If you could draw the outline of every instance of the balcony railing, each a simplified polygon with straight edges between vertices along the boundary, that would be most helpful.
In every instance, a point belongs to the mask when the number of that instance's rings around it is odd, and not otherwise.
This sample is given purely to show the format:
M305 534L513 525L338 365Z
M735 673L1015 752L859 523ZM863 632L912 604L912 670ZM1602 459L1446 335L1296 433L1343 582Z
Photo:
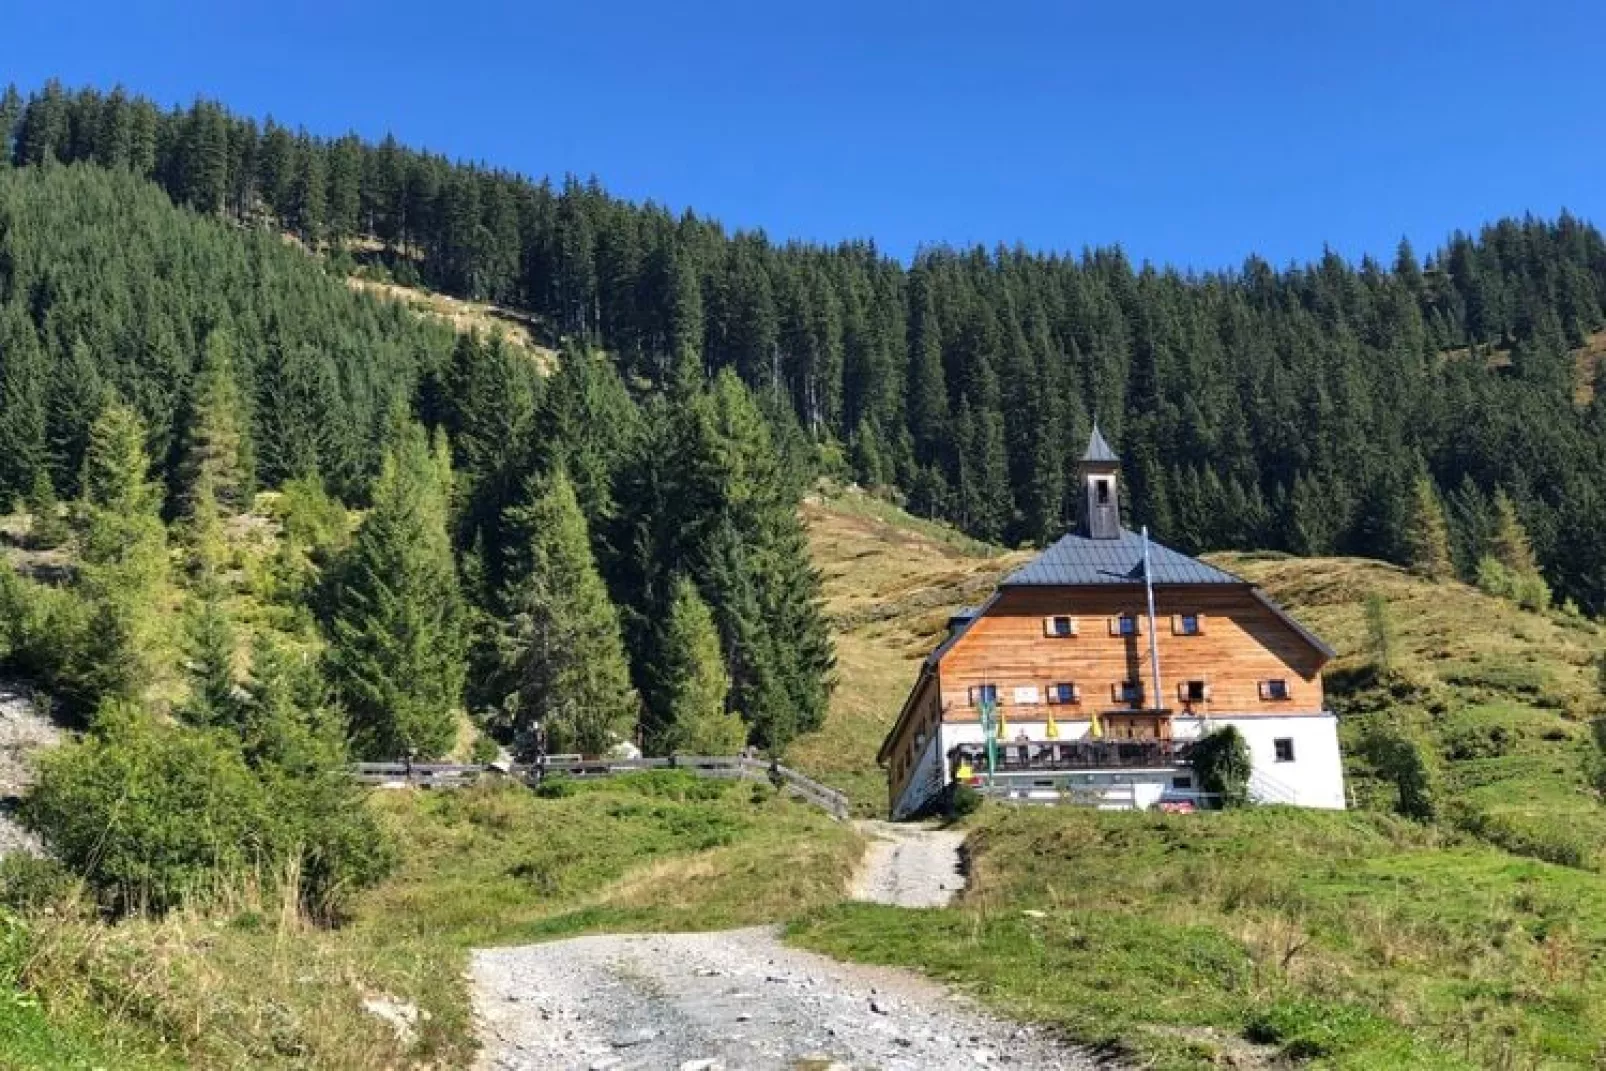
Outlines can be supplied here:
M1071 742L1012 742L997 745L997 770L1044 771L1102 769L1165 768L1183 766L1189 762L1194 745L1192 741L1148 740L1083 740ZM984 744L961 744L950 750L948 756L950 770L956 770L963 761L979 774L986 769L986 749Z

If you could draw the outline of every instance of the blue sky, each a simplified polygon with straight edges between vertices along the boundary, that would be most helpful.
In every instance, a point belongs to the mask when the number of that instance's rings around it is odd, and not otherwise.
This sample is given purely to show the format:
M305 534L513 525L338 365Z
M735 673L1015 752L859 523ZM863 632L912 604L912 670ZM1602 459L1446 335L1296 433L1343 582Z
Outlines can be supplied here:
M122 85L168 104L215 96L240 113L273 116L325 135L354 130L532 174L596 174L614 193L684 207L781 238L829 241L867 237L902 258L923 243L1006 243L1059 251L1119 242L1135 258L1202 269L1235 265L1253 251L1278 264L1317 257L1325 242L1347 256L1389 255L1402 234L1426 252L1451 232L1510 214L1572 212L1606 223L1606 98L1594 55L1606 34L1606 5L1582 2L1481 5L1475 0L1139 3L883 2L538 4L484 0L185 5L92 0L11 5L0 18L0 78L32 89L54 75L69 84Z

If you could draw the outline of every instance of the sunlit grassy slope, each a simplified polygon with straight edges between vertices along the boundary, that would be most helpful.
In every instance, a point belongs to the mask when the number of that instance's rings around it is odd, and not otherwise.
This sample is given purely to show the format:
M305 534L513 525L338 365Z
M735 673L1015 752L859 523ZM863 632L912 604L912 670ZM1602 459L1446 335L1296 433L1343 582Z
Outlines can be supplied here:
M685 931L784 921L839 901L863 846L853 827L761 784L701 780L683 773L653 773L535 793L516 783L443 792L375 792L370 800L396 838L401 862L395 875L357 897L346 924L333 928L308 926L290 904L263 903L248 887L162 919L131 919L109 926L90 912L62 907L15 922L0 911L0 1071L21 1068L291 1067L340 1071L470 1067L475 1045L465 974L469 947L525 942L590 931ZM418 1010L416 1028L404 1037L363 1005L376 999Z
M1559 612L1533 613L1459 583L1432 583L1378 562L1354 559L1300 559L1267 555L1225 554L1211 560L1264 587L1342 652L1326 672L1330 702L1339 711L1353 793L1361 806L1388 807L1388 789L1370 778L1360 741L1369 726L1385 720L1419 729L1437 748L1443 779L1441 795L1445 817L1524 854L1599 869L1606 840L1606 811L1588 784L1587 769L1594 756L1588 721L1603 712L1597 665L1606 644L1606 632L1598 624ZM1397 637L1394 672L1379 681L1370 669L1363 604L1372 591L1386 598Z
M851 794L859 808L867 813L885 809L885 781L874 760L877 748L896 715L924 657L938 641L954 608L986 598L1002 572L1026 557L972 541L943 526L917 519L880 500L860 493L849 492L809 500L804 507L814 560L824 577L827 612L833 624L836 643L838 684L824 728L793 743L787 760Z
M1606 646L1606 629L1560 612L1531 613L1461 583L1430 583L1384 563L1358 559L1299 559L1281 555L1232 553L1209 556L1212 561L1261 586L1341 651L1326 673L1331 704L1344 716L1346 744L1377 719L1399 718L1421 728L1442 754L1446 795L1498 818L1489 831L1504 844L1555 859L1580 849L1591 864L1597 845L1606 843L1606 813L1588 789L1585 770L1591 751L1587 721L1601 709L1595 661ZM842 493L814 499L804 506L815 560L824 575L828 611L837 631L839 683L825 727L795 743L788 758L847 791L867 810L884 807L884 780L873 758L925 656L940 639L951 611L984 598L999 578L1030 555L981 545L864 494ZM1384 681L1368 673L1363 605L1373 591L1387 599L1397 634L1396 671ZM1354 757L1351 772L1358 804L1386 808L1386 789L1371 779L1366 764Z
M1432 583L1376 561L1220 553L1210 560L1263 587L1341 651L1327 673L1329 701L1339 711L1356 811L1336 815L1277 808L1185 817L989 807L969 823L970 887L953 908L918 912L856 904L823 907L792 929L795 940L842 957L912 966L953 982L1008 1013L1058 1024L1084 1042L1108 1045L1142 1066L1166 1068L1322 1066L1361 1069L1598 1067L1606 1052L1606 892L1600 872L1606 813L1589 785L1590 719L1602 713L1596 663L1606 641L1600 625L1558 612L1533 614L1460 583ZM792 759L852 791L865 809L881 807L885 792L873 753L953 607L976 602L1025 554L983 548L861 495L836 495L810 503L805 512L839 640L839 687L826 727L794 747ZM1372 775L1360 743L1369 726L1396 722L1421 734L1440 773L1440 821L1429 826L1392 816L1392 789ZM1365 602L1373 592L1386 599L1395 634L1392 669L1378 673L1367 640Z

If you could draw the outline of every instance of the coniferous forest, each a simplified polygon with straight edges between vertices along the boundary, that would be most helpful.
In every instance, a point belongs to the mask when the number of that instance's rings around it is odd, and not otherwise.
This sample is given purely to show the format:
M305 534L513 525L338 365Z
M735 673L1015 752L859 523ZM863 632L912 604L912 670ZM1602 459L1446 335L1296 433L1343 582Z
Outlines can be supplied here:
M269 120L261 125L205 100L172 112L121 92L69 91L52 84L24 99L13 90L0 107L0 139L9 132L15 165L85 162L151 179L194 212L276 232L282 228L345 263L358 257L400 281L529 311L569 344L602 349L625 384L672 393L677 376L734 372L774 422L789 411L782 434L813 445L807 463L903 494L911 508L989 540L1042 543L1065 526L1069 469L1095 415L1126 458L1132 516L1186 550L1257 547L1411 560L1411 527L1424 504L1444 514L1456 571L1472 580L1498 519L1497 498L1510 499L1551 587L1591 612L1606 611L1606 436L1594 365L1572 356L1606 321L1606 241L1578 218L1502 220L1421 257L1403 241L1390 264L1335 256L1280 270L1253 257L1238 269L1193 275L1131 264L1117 248L1061 256L1016 249L926 249L905 266L862 241L828 248L727 231L710 219L614 199L594 180L539 181L383 142L317 138ZM385 390L405 382L407 357L349 339L305 369L283 366L271 374L365 376L357 422L320 423L320 470L338 484L363 472L356 434L383 422ZM74 357L100 363L130 338L96 339L71 326L39 323L52 366ZM592 473L570 473L587 511L609 508ZM269 483L295 469L275 443L258 462ZM164 434L158 387L126 384ZM11 463L0 489L24 492L33 464ZM50 462L70 484L74 445L62 443ZM195 339L177 338L175 360L195 351ZM261 421L307 418L265 410Z

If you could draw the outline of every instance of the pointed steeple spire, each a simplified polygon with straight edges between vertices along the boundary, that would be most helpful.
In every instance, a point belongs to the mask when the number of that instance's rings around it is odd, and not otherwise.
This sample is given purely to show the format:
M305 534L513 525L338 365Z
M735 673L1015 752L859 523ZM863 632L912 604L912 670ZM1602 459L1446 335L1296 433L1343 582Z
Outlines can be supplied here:
M1102 434L1095 419L1088 445L1082 459L1082 463L1118 463L1119 459Z

